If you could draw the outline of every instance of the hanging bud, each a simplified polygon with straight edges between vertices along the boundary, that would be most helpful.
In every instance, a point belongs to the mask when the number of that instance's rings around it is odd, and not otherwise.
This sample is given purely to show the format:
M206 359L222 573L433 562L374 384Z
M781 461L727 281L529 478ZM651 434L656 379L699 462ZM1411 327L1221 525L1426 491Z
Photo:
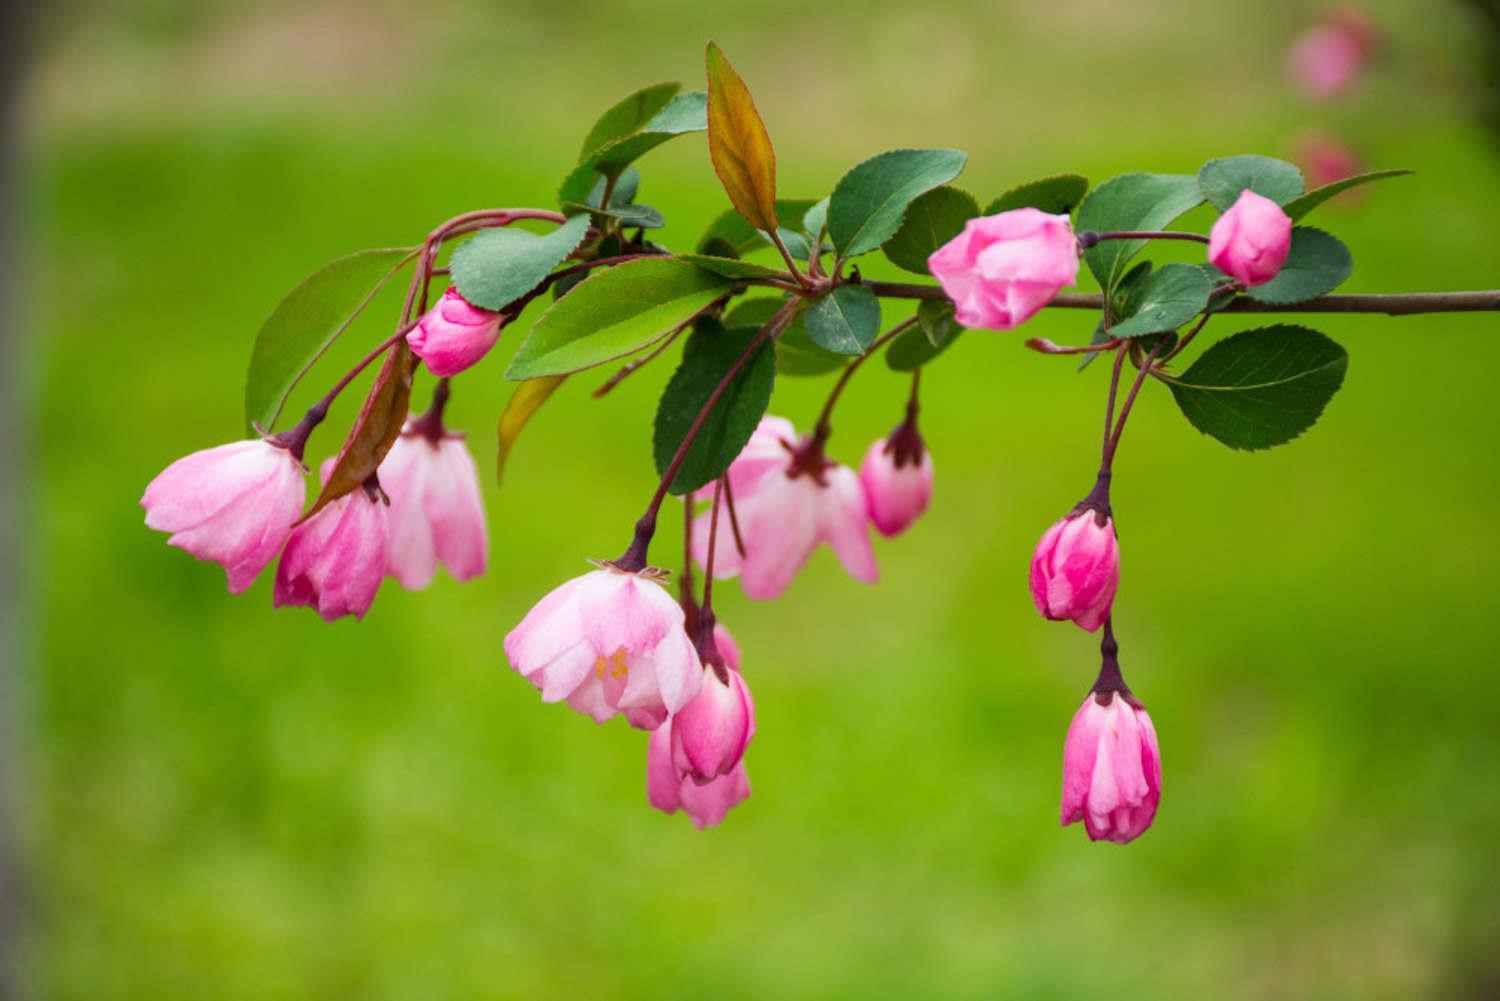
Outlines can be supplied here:
M387 503L373 481L329 503L293 529L277 567L273 599L275 606L310 606L328 621L352 614L361 619L372 604L385 570L388 527ZM336 461L331 458L325 461L320 474L325 482Z
M409 420L379 468L380 481L390 499L390 531L386 571L409 590L424 588L432 581L440 561L459 582L484 573L487 554L487 531L476 466L460 435L445 432L440 425L429 434L419 419Z
M1068 515L1054 524L1044 533L1035 550L1030 566L1030 587L1035 604L1043 616L1051 620L1071 620L1090 632L1097 630L1109 615L1118 586L1119 570L1119 549L1107 500L1097 486L1095 492Z
M701 785L728 774L738 766L755 731L754 705L749 689L738 671L726 665L722 672L706 667L701 691L698 696L679 711L670 721L672 760L679 773Z
M860 480L865 496L871 522L885 537L893 537L905 531L929 506L933 489L933 466L929 452L915 422L915 403L909 409L908 418L886 438L878 440L870 446L860 467Z

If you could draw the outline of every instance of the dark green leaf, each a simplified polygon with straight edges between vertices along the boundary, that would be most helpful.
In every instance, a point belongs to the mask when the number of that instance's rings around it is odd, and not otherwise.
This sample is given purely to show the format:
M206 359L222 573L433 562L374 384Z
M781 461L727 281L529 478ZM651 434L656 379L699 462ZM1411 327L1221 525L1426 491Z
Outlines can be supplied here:
M1128 338L1174 330L1192 319L1206 308L1214 284L1198 266L1182 263L1170 263L1153 272L1132 286L1121 315L1125 318L1114 324L1110 331L1112 337Z
M1221 212L1226 211L1237 201L1243 191L1248 189L1280 205L1287 203L1303 193L1304 183L1301 173L1293 164L1277 159L1255 155L1242 155L1208 161L1199 169L1198 180L1202 195Z
M726 327L752 326L759 328L769 321L787 301L787 297L756 297L737 300L733 306L726 311L722 321Z
M1060 174L1024 184L1010 190L993 201L985 208L983 215L987 216L1018 208L1031 207L1053 214L1069 213L1080 204L1088 190L1088 179L1078 174Z
M514 381L575 372L623 356L648 345L680 327L732 289L731 280L672 258L648 258L626 262L593 274L563 298L558 300L539 318L509 366L506 377Z
M1238 333L1213 345L1179 376L1166 379L1180 409L1196 428L1235 449L1264 449L1292 440L1314 424L1335 392L1341 387L1347 366L1347 354L1341 346L1315 330L1291 324L1280 324Z
M1366 173L1342 179L1312 190L1283 205L1283 209L1294 222L1302 218L1324 202L1348 189L1388 178L1406 175L1413 173L1411 169L1389 169Z
M1277 275L1265 284L1250 288L1246 293L1250 298L1266 303L1283 304L1302 302L1327 293L1338 287L1352 273L1352 258L1346 246L1334 236L1313 227L1294 227L1288 257Z
M539 235L516 228L485 229L456 249L449 265L454 284L467 301L483 309L499 310L536 288L556 266L565 260L581 243L589 228L588 214L578 214L550 233Z
M928 363L955 341L963 329L955 322L953 305L948 302L932 300L921 303L918 310L918 325L902 333L892 340L885 354L886 363L892 369L898 371L912 371Z
M740 256L771 246L769 239L753 227L736 210L728 209L715 218L696 245L697 252L717 256ZM809 199L777 199L776 206L779 217L793 219L803 217L815 204Z
M768 278L782 276L783 271L753 262L732 258L698 254L677 254L677 259L689 262L701 268L729 278Z
M758 329L727 330L712 317L700 317L685 347L683 360L664 391L656 414L653 444L657 473L664 476L672 459L712 393L758 335ZM744 447L767 408L774 384L775 364L770 342L763 343L744 364L715 404L687 452L683 462L669 489L679 495L699 488L721 475Z
M1154 230L1163 228L1184 213L1202 203L1203 197L1195 176L1142 173L1138 172L1112 178L1094 189L1079 207L1076 226L1079 231ZM1084 259L1103 290L1112 290L1124 274L1129 261L1145 246L1145 240L1107 240L1085 252Z
M863 354L878 335L880 323L880 305L876 296L868 287L861 285L843 285L813 301L803 315L808 334L813 343L836 353L847 355Z
M599 148L583 162L607 176L618 176L630 163L656 147L679 135L707 130L706 102L708 97L704 91L692 91L676 95L638 131L613 140Z
M658 210L650 205L630 203L631 204L614 204L612 208L605 210L595 208L591 210L593 216L605 216L616 220L617 228L637 228L648 229L661 228L666 223ZM574 203L564 203L563 208L565 212L590 212L590 207Z
M281 301L262 326L255 341L246 379L244 402L247 425L271 429L296 384L382 288L418 254L415 248L363 250L331 262L309 276Z
M790 376L816 376L841 368L850 362L847 356L829 351L814 343L808 334L804 316L800 315L781 333L776 342L777 368L780 373Z
M412 382L416 359L404 338L392 346L368 393L353 427L341 448L319 495L303 520L309 518L331 502L359 488L374 473L399 435L408 417Z
M980 214L977 202L969 193L950 186L939 186L911 201L899 231L882 247L886 257L899 267L918 274L928 274L927 259L935 251L959 234L968 220Z
M829 236L843 259L877 249L899 230L908 205L918 196L955 178L966 163L966 154L954 149L901 149L880 154L859 164L842 177L831 196L827 219Z
M578 159L579 164L589 163L593 155L609 144L638 132L662 110L681 89L681 83L669 82L646 87L626 97L606 111L595 124L583 142Z

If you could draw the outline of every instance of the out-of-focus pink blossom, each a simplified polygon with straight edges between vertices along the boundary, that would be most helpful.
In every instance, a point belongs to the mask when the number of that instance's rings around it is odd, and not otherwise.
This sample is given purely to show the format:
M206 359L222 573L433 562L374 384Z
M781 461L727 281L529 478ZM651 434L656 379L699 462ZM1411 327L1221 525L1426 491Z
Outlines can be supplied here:
M720 511L713 575L720 579L740 576L745 593L755 599L771 599L782 593L820 543L828 543L848 572L857 579L871 584L879 578L870 538L867 504L858 476L848 467L817 458L810 469L798 456L808 442L800 442L791 423L779 417L763 417L752 437L727 471L745 552L740 556L727 512ZM693 535L693 557L700 566L705 566L711 516L707 510L696 517Z
M458 374L478 362L496 343L504 323L504 313L481 309L469 303L454 287L449 287L439 302L425 314L407 336L408 345L434 375L442 377Z
M1330 133L1310 131L1299 136L1293 145L1293 157L1300 166L1310 188L1317 188L1358 175L1365 170L1364 164L1356 152L1340 138ZM1354 188L1335 197L1353 200L1362 193L1363 188Z
M566 701L571 707L601 723L622 711L633 726L652 730L699 694L704 670L684 627L684 611L651 573L630 573L607 566L568 581L544 597L506 637L503 646L513 668L528 678L541 692L543 702Z
M1061 288L1075 283L1079 264L1079 248L1067 214L1053 215L1034 208L1021 208L969 220L960 234L934 252L928 259L928 268L955 305L957 322L966 327L1004 330L1014 328L1043 308Z
M1379 30L1363 11L1353 7L1343 7L1333 11L1298 36L1287 51L1287 70L1293 81L1308 96L1321 100L1336 98L1350 91L1358 81L1379 43Z
M219 563L225 569L230 593L243 592L280 551L305 501L304 467L287 449L263 440L245 440L195 452L172 463L147 486L141 502L146 511L145 522L149 528L172 533L167 542L201 559Z
M1151 826L1159 804L1162 776L1157 737L1147 711L1126 692L1091 693L1074 716L1065 743L1060 823L1067 825L1082 820L1089 837L1094 841L1105 839L1123 844L1134 839Z
M1279 272L1289 253L1293 226L1290 218L1277 203L1246 188L1233 205L1218 218L1211 229L1208 256L1210 262L1248 287L1265 284Z
M1035 549L1030 568L1030 587L1037 608L1047 618L1053 620L1072 620L1087 631L1096 631L1109 615L1118 585L1119 571L1119 551L1111 516L1101 511L1086 509L1071 514L1055 523L1046 531Z
M476 466L460 435L440 434L436 440L419 430L410 420L379 468L380 482L390 501L386 573L397 578L407 590L428 586L440 561L457 581L468 580L485 572L487 552L487 531Z
M277 567L274 594L274 606L309 606L329 621L351 614L361 619L375 599L385 568L389 513L384 499L370 489L361 487L333 501L293 529ZM336 461L332 457L324 462L321 472L324 483Z
M905 531L929 506L933 490L933 466L929 450L919 445L912 454L897 447L899 443L884 438L876 441L869 448L860 467L860 479L866 498L871 521L884 536L893 537Z

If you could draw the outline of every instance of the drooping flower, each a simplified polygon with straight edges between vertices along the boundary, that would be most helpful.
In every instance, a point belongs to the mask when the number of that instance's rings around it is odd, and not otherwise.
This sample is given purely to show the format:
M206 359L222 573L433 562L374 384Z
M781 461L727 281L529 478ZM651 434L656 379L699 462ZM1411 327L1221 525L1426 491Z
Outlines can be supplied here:
M1208 256L1210 262L1248 287L1265 284L1279 272L1289 253L1293 226L1290 218L1277 203L1246 188L1233 205L1218 218L1211 229Z
M1102 510L1082 507L1055 523L1044 533L1035 550L1030 567L1030 587L1035 604L1044 617L1053 620L1072 620L1089 632L1096 631L1109 615L1118 585L1119 569L1119 551L1111 515Z
M673 763L681 775L701 785L728 774L738 766L755 731L754 705L749 689L738 670L726 666L723 678L714 670L706 670L700 694L669 719Z
M903 442L897 439L899 430L890 437L877 440L870 446L861 465L859 474L872 523L885 537L893 537L905 531L929 506L933 489L933 466L930 454L918 435L915 448L902 448Z
M755 599L772 599L783 592L820 543L828 543L848 572L858 580L874 584L879 575L870 541L867 504L858 476L850 468L824 459L821 444L798 438L792 424L783 418L764 416L744 449L731 465L728 474L744 555L737 550L731 518L720 512L713 574L719 579L740 576L745 593ZM709 511L698 514L693 535L693 557L700 566L705 566L711 520Z
M1079 264L1079 248L1067 214L1053 215L1034 208L1021 208L969 220L961 233L929 256L928 268L955 305L957 322L966 327L1004 330L1014 328L1043 308L1061 288L1075 283Z
M468 580L485 572L487 553L487 531L476 466L460 435L439 432L435 437L427 434L410 419L378 470L381 483L390 500L386 573L397 578L406 589L421 589L431 582L440 561L457 581Z
M349 614L361 619L373 602L381 582L387 559L388 507L378 488L371 483L334 500L293 529L277 567L274 594L274 606L311 606L328 622ZM324 463L321 473L325 483L335 461L332 457Z
M566 701L573 708L601 723L621 711L637 728L654 729L698 695L703 679L703 669L695 649L684 628L684 611L660 584L659 572L630 573L607 565L566 582L545 596L505 638L504 647L511 666L539 688L543 702Z
M702 785L680 777L672 759L671 726L669 721L650 735L647 760L647 796L652 806L669 814L683 809L699 830L718 825L732 808L750 796L750 785L743 760L730 772Z
M1335 9L1299 36L1287 51L1287 70L1294 83L1313 99L1327 100L1341 96L1353 88L1379 43L1379 31L1365 12L1353 7Z
M304 467L287 449L265 440L245 440L195 452L172 463L148 484L140 504L146 509L145 523L150 528L171 533L168 544L224 566L231 594L245 590L283 547L305 501Z
M1159 804L1162 776L1157 737L1147 711L1126 691L1091 692L1074 716L1065 743L1060 822L1065 826L1081 820L1091 840L1108 840L1123 844L1136 838L1151 826Z
M496 344L505 321L504 313L485 310L471 304L453 287L449 287L439 302L425 314L407 336L408 345L434 375L442 377L456 375L478 362Z

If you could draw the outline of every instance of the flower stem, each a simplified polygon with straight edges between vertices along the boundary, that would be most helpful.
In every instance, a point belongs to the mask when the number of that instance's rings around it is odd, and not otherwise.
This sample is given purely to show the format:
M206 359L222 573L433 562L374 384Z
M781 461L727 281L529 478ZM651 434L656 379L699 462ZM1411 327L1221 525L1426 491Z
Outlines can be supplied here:
M1229 313L1362 313L1395 316L1441 313L1500 311L1500 290L1472 291L1360 294L1331 294L1292 304L1268 303L1245 297L1236 298L1217 311ZM863 281L864 285L881 297L926 300L942 300L948 298L939 286L897 282ZM1049 308L1102 310L1105 298L1099 293L1060 293L1047 304Z
M812 438L820 446L826 442L832 434L831 415L835 406L843 391L858 368L880 348L917 323L917 317L912 317L897 324L873 342L865 352L852 360L844 369L829 395L815 425Z

